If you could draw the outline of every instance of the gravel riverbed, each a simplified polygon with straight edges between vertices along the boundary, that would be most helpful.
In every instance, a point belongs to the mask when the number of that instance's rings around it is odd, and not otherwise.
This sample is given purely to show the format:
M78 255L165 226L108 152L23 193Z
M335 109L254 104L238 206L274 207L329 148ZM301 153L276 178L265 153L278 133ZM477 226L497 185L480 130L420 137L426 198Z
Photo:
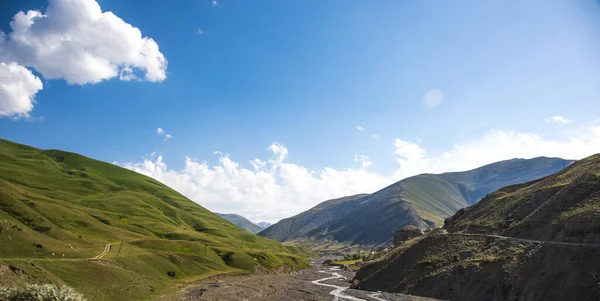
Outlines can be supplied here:
M321 265L324 259L316 259L311 262L310 268L289 273L267 274L258 274L239 276L220 276L200 281L175 294L159 299L161 301L170 301L181 300L192 301L199 300L240 301L246 300L250 301L257 300L263 301L298 300L370 300L409 301L429 301L434 299L398 294L371 292L349 289L349 281L354 277L354 272L347 271L334 267Z

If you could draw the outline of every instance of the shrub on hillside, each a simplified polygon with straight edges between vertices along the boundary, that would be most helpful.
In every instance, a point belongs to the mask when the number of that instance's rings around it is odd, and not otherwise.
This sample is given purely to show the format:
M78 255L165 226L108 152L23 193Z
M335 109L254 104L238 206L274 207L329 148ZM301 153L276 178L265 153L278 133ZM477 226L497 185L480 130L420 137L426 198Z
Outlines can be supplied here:
M2 287L0 285L0 300L13 301L86 301L86 299L72 288L67 286L57 287L56 285L46 284L41 285L35 284L31 284L23 287L12 288Z
M359 253L347 254L344 255L343 260L345 261L349 261L361 259L364 257L359 251Z

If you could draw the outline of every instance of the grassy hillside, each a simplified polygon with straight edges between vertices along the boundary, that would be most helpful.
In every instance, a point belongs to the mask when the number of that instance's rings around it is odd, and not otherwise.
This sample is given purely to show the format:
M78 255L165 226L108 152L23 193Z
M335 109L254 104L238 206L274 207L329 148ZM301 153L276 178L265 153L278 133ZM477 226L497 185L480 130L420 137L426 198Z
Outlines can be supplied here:
M600 294L597 273L600 269L600 261L591 259L600 257L600 154L576 162L565 169L552 175L525 183L504 187L490 194L473 206L460 210L447 220L444 227L447 231L435 230L411 243L402 244L381 259L367 264L359 270L356 277L360 288L368 290L381 290L453 300L596 300Z
M37 282L65 283L75 288L92 300L133 300L144 299L175 288L179 283L220 273L251 273L258 264L269 270L285 264L295 267L307 266L306 253L298 247L286 245L248 233L221 218L153 179L119 167L72 153L54 150L41 150L0 139L0 268L10 266L9 272L0 274L0 285L7 285L27 279ZM124 242L118 255L119 244L115 245L102 260L87 260L103 252L107 243Z
M255 234L263 230L263 228L253 223L242 216L235 214L226 214L216 213L217 215L226 220L230 222L244 230L253 234Z
M395 231L407 225L412 225L422 228L443 224L443 220L460 209L475 203L487 194L503 186L520 183L555 173L573 162L557 158L549 158L541 157L532 159L514 159L490 164L470 171L439 174L423 174L402 180L370 195L360 195L327 201L296 216L281 221L259 233L259 235L281 241L301 240L305 238L322 242L336 241L344 244L377 246L391 243Z

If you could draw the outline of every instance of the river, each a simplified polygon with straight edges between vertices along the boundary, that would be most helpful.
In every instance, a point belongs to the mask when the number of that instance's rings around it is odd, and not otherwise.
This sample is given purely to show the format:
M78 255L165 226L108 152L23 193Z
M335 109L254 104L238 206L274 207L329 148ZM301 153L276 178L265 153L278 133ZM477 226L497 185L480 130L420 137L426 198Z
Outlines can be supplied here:
M183 284L180 291L175 294L161 298L160 301L189 300L187 301L204 300L243 301L274 301L287 300L294 301L298 300L325 301L337 300L366 301L377 301L434 300L430 299L406 295L364 291L349 289L349 282L353 277L355 273L343 270L338 267L322 266L323 259L315 259L311 264L310 268L290 273L280 274L257 273L252 275L238 276L219 276L193 283Z

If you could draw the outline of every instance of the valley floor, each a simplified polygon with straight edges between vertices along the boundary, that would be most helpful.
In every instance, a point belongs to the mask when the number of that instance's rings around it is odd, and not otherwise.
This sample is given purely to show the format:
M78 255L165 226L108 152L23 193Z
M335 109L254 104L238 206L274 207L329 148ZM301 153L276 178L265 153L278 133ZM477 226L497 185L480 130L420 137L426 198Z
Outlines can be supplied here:
M296 300L369 300L428 301L433 299L398 294L380 293L356 290L346 289L349 285L349 281L354 276L354 272L345 271L332 267L326 267L321 264L325 258L312 260L310 268L289 273L269 274L264 273L244 276L220 276L200 281L187 287L182 287L181 291L175 294L159 298L158 301L201 300L259 300L263 301Z

